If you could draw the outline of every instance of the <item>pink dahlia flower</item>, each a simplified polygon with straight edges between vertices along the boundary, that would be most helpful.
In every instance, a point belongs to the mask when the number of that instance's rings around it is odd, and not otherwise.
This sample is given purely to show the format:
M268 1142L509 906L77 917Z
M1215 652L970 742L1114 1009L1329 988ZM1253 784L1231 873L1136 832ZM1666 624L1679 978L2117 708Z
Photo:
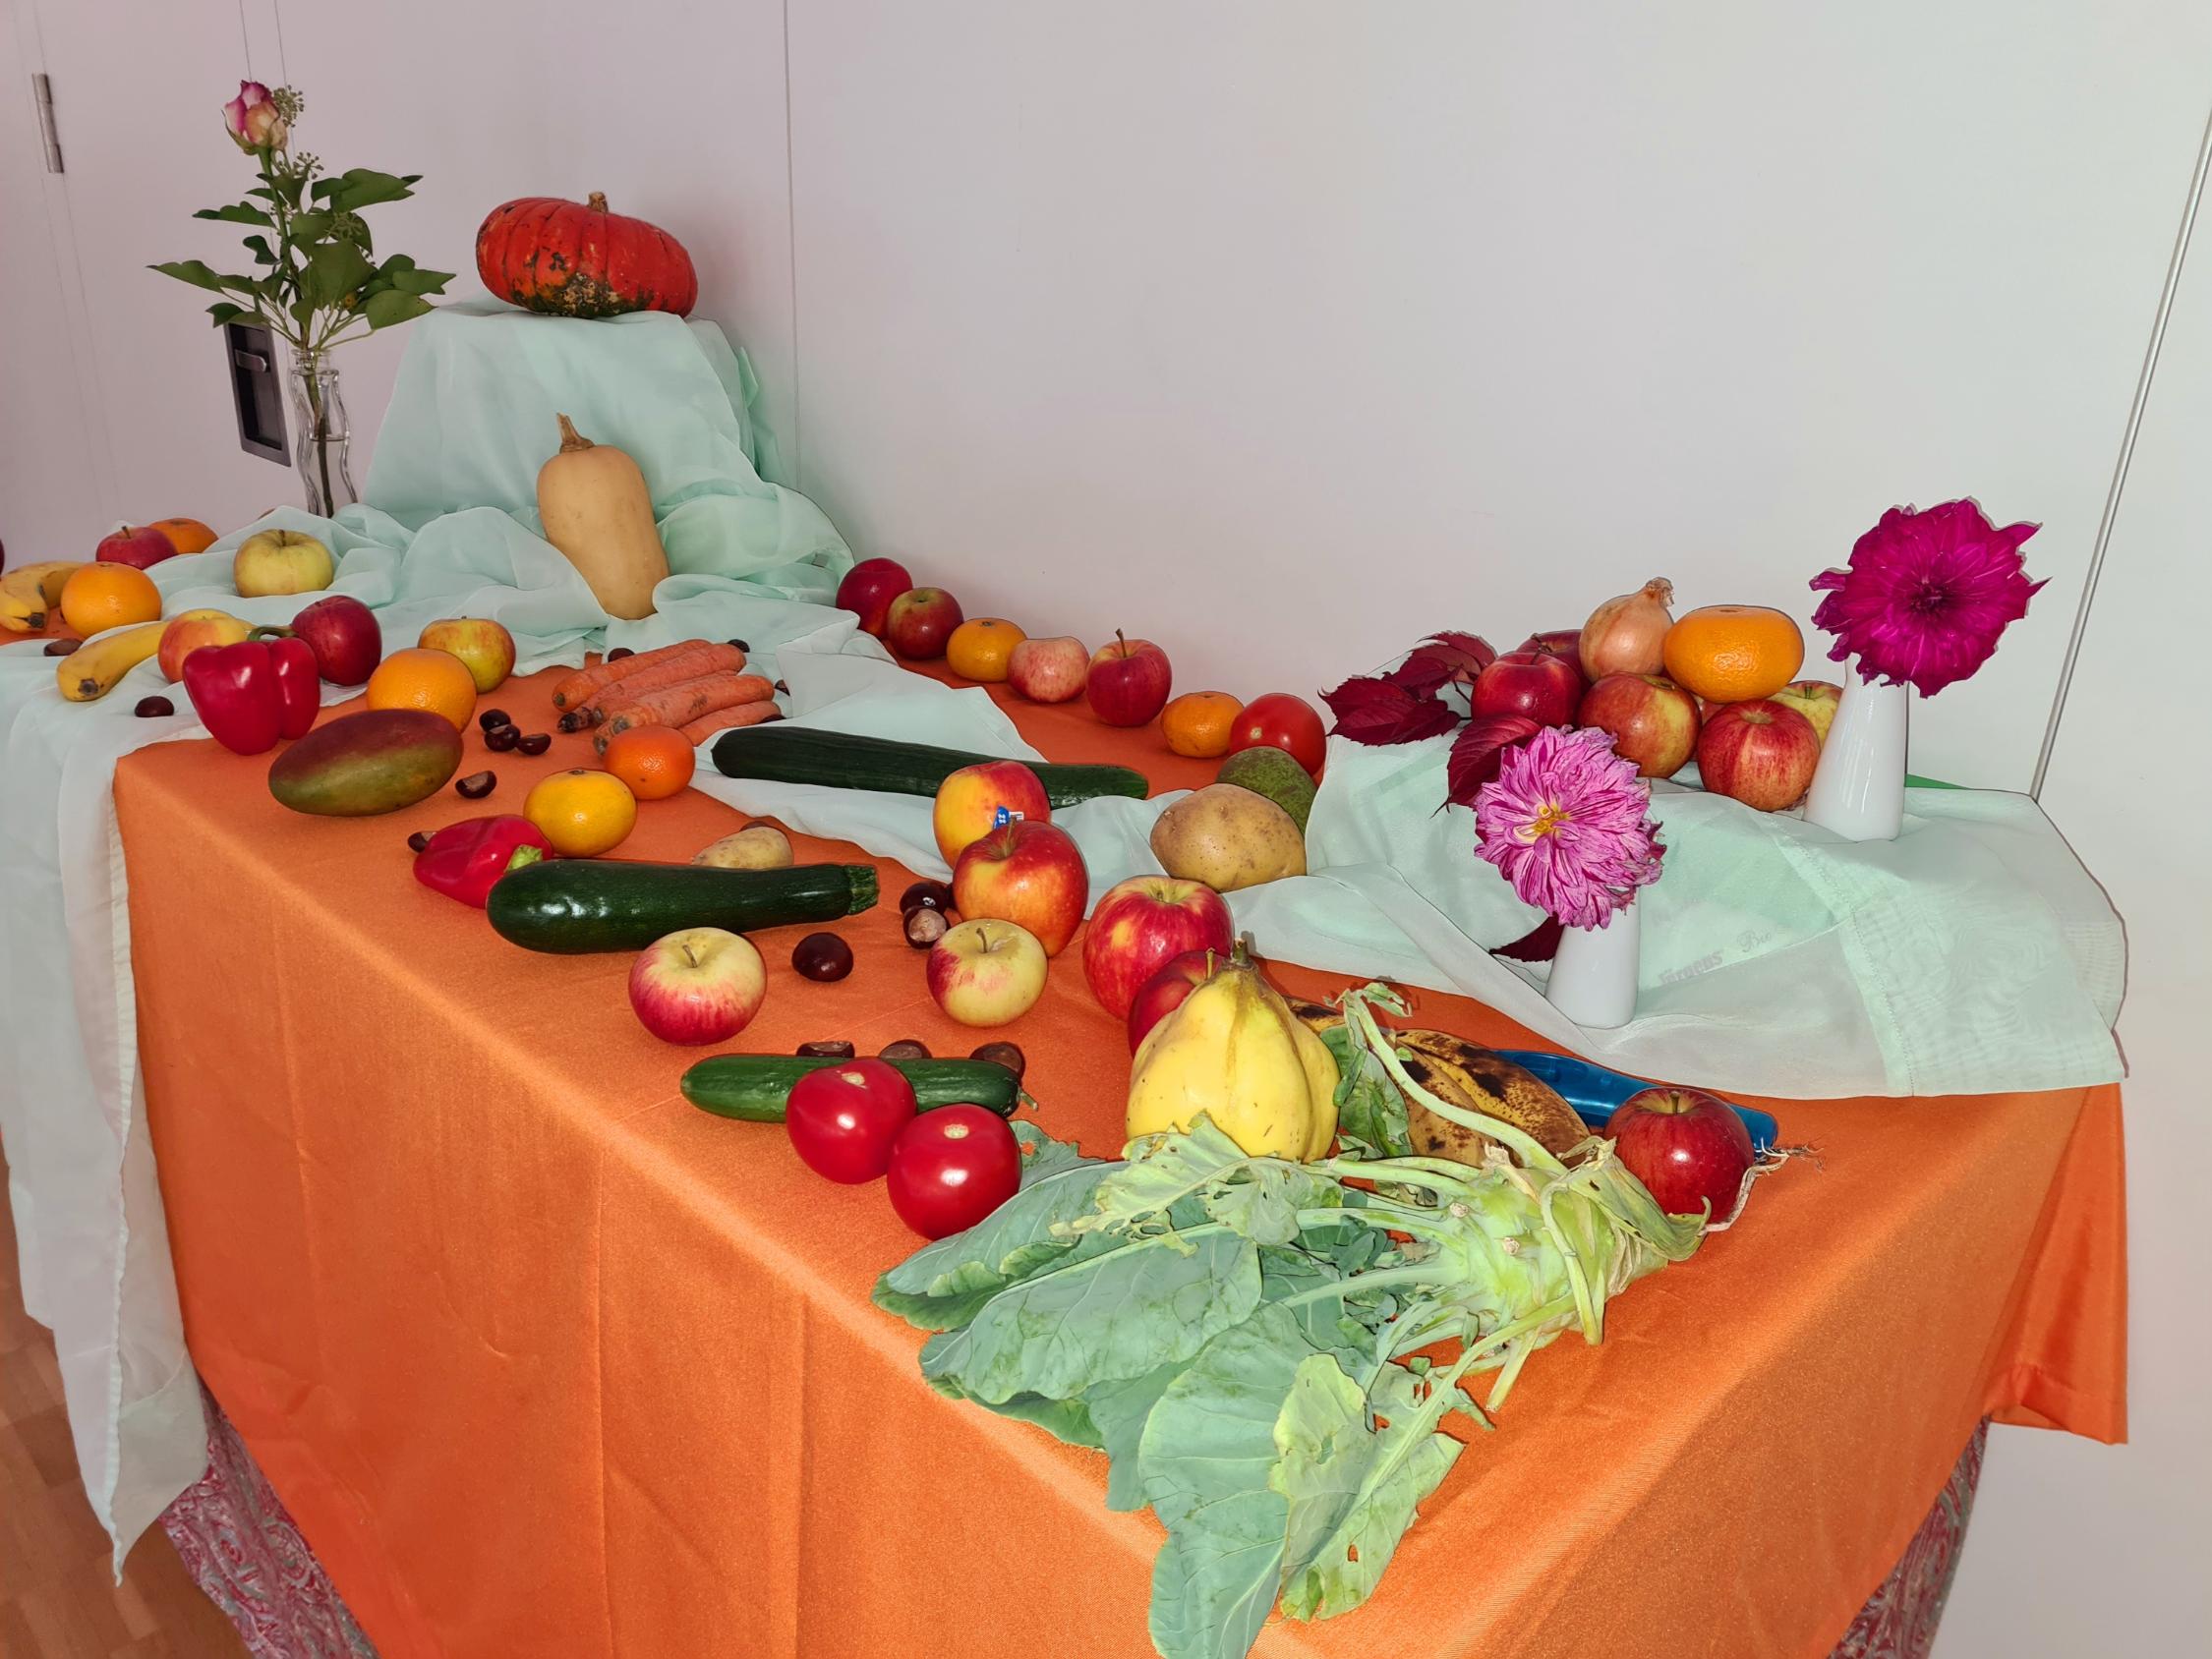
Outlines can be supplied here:
M1503 755L1497 777L1479 789L1475 803L1479 834L1478 855L1499 868L1520 897L1572 927L1605 927L1614 911L1632 902L1636 889L1659 878L1661 850L1657 839L1658 826L1647 817L1651 790L1633 763L1615 754L1612 735L1597 729L1546 728Z
M2019 547L2039 527L2024 523L1998 530L1972 500L1956 500L1923 511L1893 507L1854 544L1847 569L1831 569L1811 582L1812 589L1829 591L1814 612L1814 624L1836 637L1828 654L1836 662L1855 658L1863 679L1912 684L1926 696L1972 674L1994 654L2005 627L2025 614L2030 598L2045 584L2026 579Z

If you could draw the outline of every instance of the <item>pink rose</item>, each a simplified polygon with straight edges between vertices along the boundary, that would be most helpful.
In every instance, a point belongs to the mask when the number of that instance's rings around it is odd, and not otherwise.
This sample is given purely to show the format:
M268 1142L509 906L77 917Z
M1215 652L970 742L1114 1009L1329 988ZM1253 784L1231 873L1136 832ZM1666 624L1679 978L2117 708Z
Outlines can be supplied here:
M288 139L288 127L268 88L262 83L241 81L238 96L223 106L226 130L242 150L253 151L283 148Z

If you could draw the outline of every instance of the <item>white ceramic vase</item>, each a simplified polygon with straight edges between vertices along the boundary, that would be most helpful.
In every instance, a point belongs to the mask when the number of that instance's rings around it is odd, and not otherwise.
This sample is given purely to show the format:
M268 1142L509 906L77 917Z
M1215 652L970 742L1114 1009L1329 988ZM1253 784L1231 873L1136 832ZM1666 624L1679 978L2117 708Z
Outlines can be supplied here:
M1593 1029L1611 1029L1625 1024L1634 1016L1640 962L1641 906L1633 903L1615 911L1604 928L1563 928L1546 986L1547 999L1558 1010L1579 1025Z
M1902 819L1910 686L1864 680L1853 663L1845 669L1841 696L1806 800L1805 819L1854 842L1892 839L1899 833Z

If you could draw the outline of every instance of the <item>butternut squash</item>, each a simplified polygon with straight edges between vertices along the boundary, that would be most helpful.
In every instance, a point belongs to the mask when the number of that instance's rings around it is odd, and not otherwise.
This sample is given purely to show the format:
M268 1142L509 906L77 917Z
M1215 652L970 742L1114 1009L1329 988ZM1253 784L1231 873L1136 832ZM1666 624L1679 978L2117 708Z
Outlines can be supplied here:
M545 537L578 569L601 606L612 616L633 620L653 614L653 589L670 573L658 532L649 491L638 464L620 448L595 443L579 434L566 414L559 415L560 450L542 467L537 483L538 507Z

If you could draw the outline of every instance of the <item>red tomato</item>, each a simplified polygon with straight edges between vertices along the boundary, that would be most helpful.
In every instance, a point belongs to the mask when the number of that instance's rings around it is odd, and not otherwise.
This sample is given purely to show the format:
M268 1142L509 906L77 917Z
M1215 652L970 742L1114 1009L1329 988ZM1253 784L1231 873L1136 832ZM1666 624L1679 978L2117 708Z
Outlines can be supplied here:
M1234 722L1229 754L1259 746L1274 746L1287 752L1317 780L1325 763L1326 741L1322 719L1312 707L1295 695L1278 693L1261 696L1246 706Z
M900 1132L915 1118L916 1099L909 1081L892 1065L879 1058L848 1060L808 1073L792 1088L786 1103L786 1130L799 1157L816 1173L846 1185L868 1182L886 1173Z
M952 1105L920 1114L901 1131L891 1157L887 1187L894 1211L916 1232L935 1240L976 1225L1018 1191L1020 1166L1019 1147L1008 1123L995 1113L974 1105Z

